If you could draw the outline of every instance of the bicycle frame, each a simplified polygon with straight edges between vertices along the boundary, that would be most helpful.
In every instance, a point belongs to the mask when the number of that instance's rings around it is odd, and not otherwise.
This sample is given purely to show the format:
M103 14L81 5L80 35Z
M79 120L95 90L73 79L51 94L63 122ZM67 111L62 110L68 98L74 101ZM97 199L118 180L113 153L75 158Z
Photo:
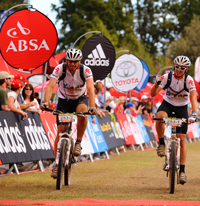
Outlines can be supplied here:
M167 141L167 145L165 146L167 146L165 162L165 165L163 169L166 171L169 171L170 167L170 157L171 149L172 141L175 141L176 145L176 169L177 171L180 167L180 139L176 137L176 127L172 127L172 132L171 139L170 137Z
M161 120L160 124L161 123L164 123L166 127L171 126L172 126L172 132L171 136L167 141L167 149L165 159L165 163L163 169L165 171L167 171L167 178L169 175L169 189L171 194L174 193L175 183L175 173L177 173L177 184L179 184L179 178L178 171L180 168L180 138L177 138L176 133L176 127L180 127L183 125L181 124L187 123L187 120L184 118L180 119L176 118L154 118L154 120Z

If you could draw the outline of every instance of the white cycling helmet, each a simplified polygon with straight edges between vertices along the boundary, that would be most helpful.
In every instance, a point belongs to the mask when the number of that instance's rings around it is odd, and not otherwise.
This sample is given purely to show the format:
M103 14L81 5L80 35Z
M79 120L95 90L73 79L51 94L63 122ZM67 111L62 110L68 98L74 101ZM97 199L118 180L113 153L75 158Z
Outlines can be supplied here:
M81 60L83 56L81 50L74 48L70 49L67 50L65 58L72 61L76 61Z
M187 67L187 68L190 67L191 63L190 59L186 56L177 56L174 60L174 64L176 64Z

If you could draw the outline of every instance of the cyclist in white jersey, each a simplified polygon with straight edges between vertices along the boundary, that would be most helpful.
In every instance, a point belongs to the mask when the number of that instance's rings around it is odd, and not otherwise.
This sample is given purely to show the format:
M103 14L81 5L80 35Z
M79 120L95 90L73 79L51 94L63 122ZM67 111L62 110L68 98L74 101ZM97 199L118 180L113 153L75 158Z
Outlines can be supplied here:
M192 77L188 75L186 77L186 85L187 91L185 91L184 86L184 82L186 73L191 64L189 58L185 56L177 56L174 60L174 70L171 77L171 82L168 88L164 89L166 90L163 101L157 111L157 118L164 118L172 116L174 112L175 117L180 118L188 118L188 114L187 105L191 100L192 112L192 116L188 120L192 123L196 121L197 117L197 102L196 89L194 81ZM179 126L177 129L177 137L180 138L180 143L181 147L180 154L180 164L179 181L182 185L187 182L187 177L185 174L185 166L187 153L186 142L187 124L185 124L180 128ZM164 133L165 127L164 123L159 123L157 120L156 124L156 128L159 140L159 145L157 149L157 155L161 157L165 156L165 150ZM156 84L152 87L151 92L151 96L153 97L159 93L165 86L167 84L168 74L164 74L163 76L156 76Z
M63 63L56 66L52 74L44 96L45 106L49 102L52 95L53 90L56 85L57 81L59 81L59 86L57 92L58 98L58 102L57 109L65 113L70 112L68 113L77 112L85 112L90 111L91 115L96 115L95 101L94 84L92 72L90 68L82 64L82 74L81 71L81 67L80 63L82 58L82 52L77 49L73 48L67 50L66 55L66 64L67 62L66 70L66 74L62 80L58 80L60 79L63 73ZM77 126L77 140L75 144L74 155L79 156L81 153L81 142L87 126L87 117L78 117ZM57 122L58 128L57 135L54 145L55 160L56 156L57 146L59 139L59 133L64 132L65 126L63 125L58 125L58 119ZM51 176L57 179L57 166L56 164L54 168L53 168ZM86 87L87 89L87 93L89 98L86 97ZM83 75L84 79L80 76Z

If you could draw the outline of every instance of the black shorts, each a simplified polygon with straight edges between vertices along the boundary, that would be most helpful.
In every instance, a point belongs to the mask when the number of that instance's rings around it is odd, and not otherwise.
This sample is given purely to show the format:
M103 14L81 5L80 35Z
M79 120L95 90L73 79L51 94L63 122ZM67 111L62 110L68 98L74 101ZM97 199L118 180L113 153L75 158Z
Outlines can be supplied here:
M188 119L188 110L187 105L181 106L174 106L164 100L163 100L162 104L160 106L157 111L157 112L161 111L165 111L168 115L168 117L184 118ZM188 125L189 124L183 124L182 127L178 127L176 128L176 132L179 133L185 134L187 133ZM172 114L173 111L176 114Z
M84 104L88 106L88 97L87 99L86 95L83 95L77 99L73 100L68 100L59 98L58 100L57 109L58 110L62 111L64 113L71 113L76 112L76 109L79 104ZM57 126L58 124L58 116L57 118Z

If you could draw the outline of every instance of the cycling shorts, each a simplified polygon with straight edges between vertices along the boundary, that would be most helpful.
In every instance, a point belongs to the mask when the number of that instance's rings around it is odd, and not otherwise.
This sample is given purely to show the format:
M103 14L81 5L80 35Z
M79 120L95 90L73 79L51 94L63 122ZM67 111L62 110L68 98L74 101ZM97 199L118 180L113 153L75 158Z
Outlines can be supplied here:
M167 102L168 101L163 100L162 104L160 106L157 111L157 112L161 111L165 111L168 115L168 117L184 118L188 119L188 110L187 105L181 106L174 106ZM182 127L177 127L176 129L176 133L180 133L185 134L187 133L188 125L189 124L183 124ZM173 111L176 114L172 114Z
M77 99L73 100L69 100L58 98L57 110L62 111L64 113L71 113L76 112L76 109L79 104L84 104L88 106L88 99L86 95L83 95L81 96ZM59 125L58 120L58 115L57 118L57 125Z

